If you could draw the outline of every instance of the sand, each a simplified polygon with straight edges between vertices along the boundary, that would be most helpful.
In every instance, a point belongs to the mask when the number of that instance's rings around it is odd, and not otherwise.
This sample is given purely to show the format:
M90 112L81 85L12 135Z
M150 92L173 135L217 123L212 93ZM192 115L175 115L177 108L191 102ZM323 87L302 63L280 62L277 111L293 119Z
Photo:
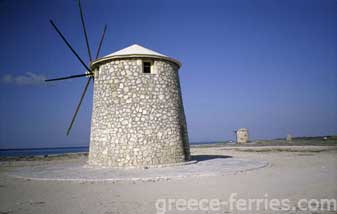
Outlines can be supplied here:
M236 158L266 161L270 163L267 167L228 175L196 176L178 179L151 181L104 182L41 181L29 180L10 177L6 174L18 166L33 164L45 164L43 160L10 164L2 164L0 168L0 213L117 213L243 213L227 206L223 206L201 210L190 210L185 206L175 207L179 200L184 200L188 203L194 200L209 200L227 201L234 192L236 198L247 199L263 198L274 199L289 199L292 206L296 207L297 201L301 199L337 199L337 154L336 147L322 150L318 147L314 147L315 151L302 149L292 151L288 149L281 151L276 149L256 151L250 150L238 151L234 148L216 147L213 148L192 148L192 155L227 155ZM285 211L281 213L337 213L322 211ZM77 161L70 158L63 160L56 160L48 161L48 164ZM172 210L164 212L164 205L168 205L169 198ZM264 211L254 210L250 213L264 213ZM265 213L275 213L276 211L267 210Z

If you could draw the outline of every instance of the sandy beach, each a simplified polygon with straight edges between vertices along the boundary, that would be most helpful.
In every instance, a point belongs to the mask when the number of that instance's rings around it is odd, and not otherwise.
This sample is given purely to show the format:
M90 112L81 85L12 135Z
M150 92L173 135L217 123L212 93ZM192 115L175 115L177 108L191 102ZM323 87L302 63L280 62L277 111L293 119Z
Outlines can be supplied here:
M102 213L106 214L111 213L240 213L244 211L233 210L228 206L214 207L217 209L190 210L186 207L175 207L176 200L199 200L203 199L210 200L228 201L232 197L244 199L254 198L283 199L289 199L291 205L295 211L282 211L285 213L337 213L324 211L299 211L296 205L299 199L337 199L337 152L336 147L325 147L313 146L295 150L287 149L283 151L277 150L263 150L259 152L248 150L226 147L192 148L192 155L224 155L238 158L268 161L269 165L263 168L222 176L195 176L187 178L153 181L97 182L42 181L13 178L6 174L18 166L28 166L32 164L46 164L46 161L18 161L14 164L2 163L0 174L0 213ZM85 155L77 158L57 158L49 160L47 164L53 164L63 162L74 162L85 159ZM266 213L281 212L257 210L250 213ZM168 207L167 200L171 198L172 206Z

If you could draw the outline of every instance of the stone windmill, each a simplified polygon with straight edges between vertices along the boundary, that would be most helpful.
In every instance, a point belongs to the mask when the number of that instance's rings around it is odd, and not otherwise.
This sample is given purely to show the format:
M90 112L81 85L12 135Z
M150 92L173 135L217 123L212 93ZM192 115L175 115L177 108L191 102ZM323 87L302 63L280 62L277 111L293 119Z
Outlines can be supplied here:
M179 61L159 53L137 45L133 45L103 57L98 58L106 30L105 26L99 45L95 60L92 59L80 1L79 3L81 20L90 62L87 66L60 31L51 19L50 22L62 39L78 59L88 72L84 74L76 75L46 80L53 81L82 77L89 77L67 132L69 134L90 82L94 82L93 110L92 114L89 156L88 164L98 166L113 167L147 166L173 164L190 160L190 154L186 122L182 100L178 70L181 65Z

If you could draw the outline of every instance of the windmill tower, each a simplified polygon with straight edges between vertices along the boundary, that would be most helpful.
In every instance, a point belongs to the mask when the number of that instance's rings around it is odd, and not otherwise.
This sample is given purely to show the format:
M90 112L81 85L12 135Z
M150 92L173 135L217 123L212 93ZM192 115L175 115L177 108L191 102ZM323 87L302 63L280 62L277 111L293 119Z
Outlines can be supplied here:
M92 114L89 157L88 164L97 166L114 167L146 166L172 164L186 161L190 159L189 143L180 85L178 69L182 66L179 61L159 53L137 45L133 45L103 57L98 58L106 30L105 26L99 45L95 60L92 60L80 1L79 3L82 24L90 61L89 65L85 64L66 39L52 20L51 23L60 36L86 69L87 73L78 75L46 80L51 81L82 77L89 77L67 132L69 134L89 85L94 80L93 110Z
M137 45L133 45L94 61L91 65L94 70L95 78L91 132L89 161L91 165L114 166L130 166L163 164L181 162L189 158L187 130L181 95L178 71L180 65L178 61L161 54Z

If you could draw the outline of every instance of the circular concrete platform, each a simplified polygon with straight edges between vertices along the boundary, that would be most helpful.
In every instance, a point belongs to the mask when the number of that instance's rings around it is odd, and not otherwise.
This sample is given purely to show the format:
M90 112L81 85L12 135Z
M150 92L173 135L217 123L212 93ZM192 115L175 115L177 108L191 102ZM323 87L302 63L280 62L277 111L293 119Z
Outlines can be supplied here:
M200 155L193 158L197 161L193 164L190 164L177 166L173 166L161 168L137 169L137 168L130 169L112 168L97 168L89 166L84 162L70 163L64 162L52 163L35 166L15 167L6 174L13 177L34 180L72 181L83 182L100 182L104 181L112 182L135 181L146 181L167 180L181 178L201 176L218 176L237 173L261 168L267 166L268 162L264 161L260 161L234 158L225 156L216 156Z

